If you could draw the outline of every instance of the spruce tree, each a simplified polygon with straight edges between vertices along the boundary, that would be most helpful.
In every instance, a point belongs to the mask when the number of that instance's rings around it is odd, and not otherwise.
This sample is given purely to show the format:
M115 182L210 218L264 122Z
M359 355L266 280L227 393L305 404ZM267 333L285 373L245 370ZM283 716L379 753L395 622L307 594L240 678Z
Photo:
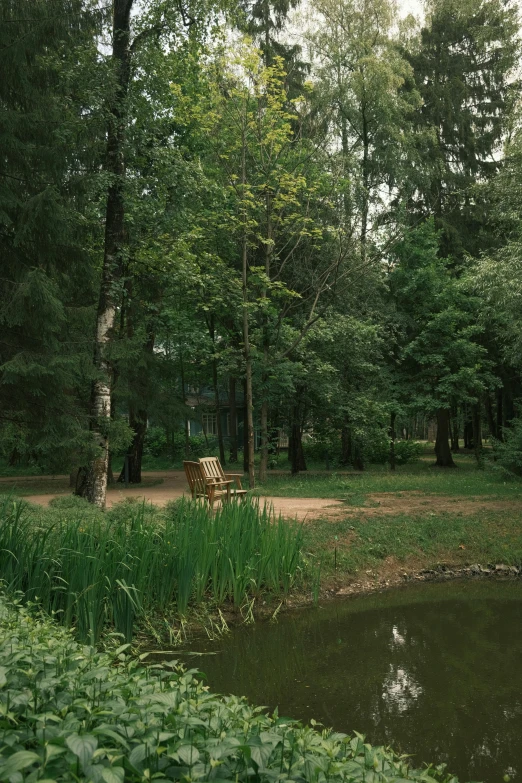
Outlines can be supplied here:
M0 266L0 428L4 454L13 462L26 457L52 469L65 468L74 452L83 448L86 412L82 403L86 387L82 363L92 348L84 336L89 330L89 304L92 300L92 266L88 248L88 211L85 198L89 182L82 172L87 164L87 147L97 147L90 135L93 130L87 118L82 117L85 80L77 63L85 64L94 48L96 18L81 0L52 0L42 3L14 0L0 4L0 149Z
M484 195L471 190L476 183L488 181L498 170L500 163L500 146L506 129L517 88L512 76L518 53L518 31L516 9L513 3L502 0L430 0L427 9L427 25L422 29L419 44L408 56L414 71L415 86L424 101L417 114L420 166L413 174L416 190L413 200L416 213L434 216L436 229L441 232L441 256L460 259L466 251L475 254L491 241L483 231L487 202Z

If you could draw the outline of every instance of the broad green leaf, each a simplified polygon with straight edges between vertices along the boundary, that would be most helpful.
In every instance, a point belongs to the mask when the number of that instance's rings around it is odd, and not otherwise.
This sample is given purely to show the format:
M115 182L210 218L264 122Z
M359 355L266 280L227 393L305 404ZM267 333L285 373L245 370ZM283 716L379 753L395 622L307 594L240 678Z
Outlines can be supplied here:
M188 766L195 764L199 759L200 754L197 748L192 745L182 745L177 749L177 753L181 761Z
M124 771L123 767L104 767L102 771L102 776L106 783L123 783L124 779Z
M88 734L82 735L75 734L70 735L66 740L66 744L75 755L79 758L82 768L84 768L91 762L93 754L98 745L98 740L93 736Z
M14 773L25 769L35 763L42 763L39 755L31 751L18 751L6 759L0 766L0 779L4 780L8 778Z

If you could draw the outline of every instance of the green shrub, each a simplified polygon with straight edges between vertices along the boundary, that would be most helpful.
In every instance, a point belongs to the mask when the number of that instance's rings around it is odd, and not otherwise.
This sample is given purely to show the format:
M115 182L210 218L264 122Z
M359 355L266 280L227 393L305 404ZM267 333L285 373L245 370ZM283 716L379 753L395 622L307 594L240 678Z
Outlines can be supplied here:
M124 656L125 645L111 655L78 645L69 633L56 627L48 618L36 616L0 597L0 721L2 740L0 755L0 781L36 783L37 779L56 782L133 783L189 780L270 783L279 780L292 780L307 783L371 781L375 783L399 783L405 780L456 783L456 779L444 774L443 767L416 770L389 749L366 745L362 736L321 731L251 706L242 697L213 695L195 676L195 670L186 671L175 662L147 668Z
M136 619L157 612L186 612L189 604L209 600L218 606L228 601L240 606L247 598L268 591L274 594L288 594L300 570L302 535L300 526L275 518L271 510L254 502L226 504L212 515L203 505L183 500L161 513L146 509L145 505L129 503L103 514L95 510L87 513L81 502L64 502L45 512L33 512L24 504L4 499L0 508L0 573L11 591L19 590L50 613L59 613L60 621L69 626L74 625L80 639L95 643L105 626L112 626L130 641Z
M381 428L374 428L367 433L363 441L363 452L365 461L374 464L384 464L389 460L390 440L386 430Z
M171 461L180 462L185 459L186 445L185 433L181 430L172 433L168 444L164 427L151 426L147 430L144 442L144 457L168 457ZM211 435L205 436L202 434L189 437L189 459L196 459L206 456L215 456L218 452L218 442L216 437Z
M504 428L503 432L504 442L493 440L493 453L499 467L511 474L517 476L522 476L522 419L514 419L508 427Z
M147 456L156 456L156 457L165 455L167 451L167 442L165 429L163 427L149 426L147 429L144 440L143 454ZM182 432L180 437L183 437Z
M306 460L312 463L325 463L327 454L331 464L338 464L340 459L340 447L341 445L339 433L336 433L335 437L327 438L311 438L303 441L303 449Z
M400 440L395 442L395 457L397 465L403 465L416 460L423 454L423 447L421 443L411 440Z

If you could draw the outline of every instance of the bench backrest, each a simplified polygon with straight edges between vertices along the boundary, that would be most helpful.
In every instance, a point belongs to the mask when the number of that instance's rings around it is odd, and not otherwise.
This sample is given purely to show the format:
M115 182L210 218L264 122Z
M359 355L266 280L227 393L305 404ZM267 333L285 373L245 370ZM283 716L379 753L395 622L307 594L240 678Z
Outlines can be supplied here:
M208 457L206 458L200 458L199 463L204 475L208 479L213 479L217 481L225 481L226 477L219 460L217 457Z
M184 461L183 464L188 484L193 498L207 495L207 487L204 474L202 470L202 467L199 462Z

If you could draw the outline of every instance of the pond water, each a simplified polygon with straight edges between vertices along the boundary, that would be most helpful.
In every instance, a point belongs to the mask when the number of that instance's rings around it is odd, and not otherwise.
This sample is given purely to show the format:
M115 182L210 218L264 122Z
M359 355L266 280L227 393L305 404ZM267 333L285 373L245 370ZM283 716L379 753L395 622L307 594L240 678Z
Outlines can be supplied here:
M387 744L413 755L413 762L420 767L424 761L443 762L462 780L500 781L506 773L522 782L522 584L515 582L463 582L419 584L392 591L333 602L321 607L284 614L277 622L238 627L227 636L214 642L207 639L191 642L190 651L213 654L200 656L182 655L183 661L207 673L207 682L214 691L247 696L253 703L279 709L279 714L308 721L311 717L339 731L364 733L371 744Z

